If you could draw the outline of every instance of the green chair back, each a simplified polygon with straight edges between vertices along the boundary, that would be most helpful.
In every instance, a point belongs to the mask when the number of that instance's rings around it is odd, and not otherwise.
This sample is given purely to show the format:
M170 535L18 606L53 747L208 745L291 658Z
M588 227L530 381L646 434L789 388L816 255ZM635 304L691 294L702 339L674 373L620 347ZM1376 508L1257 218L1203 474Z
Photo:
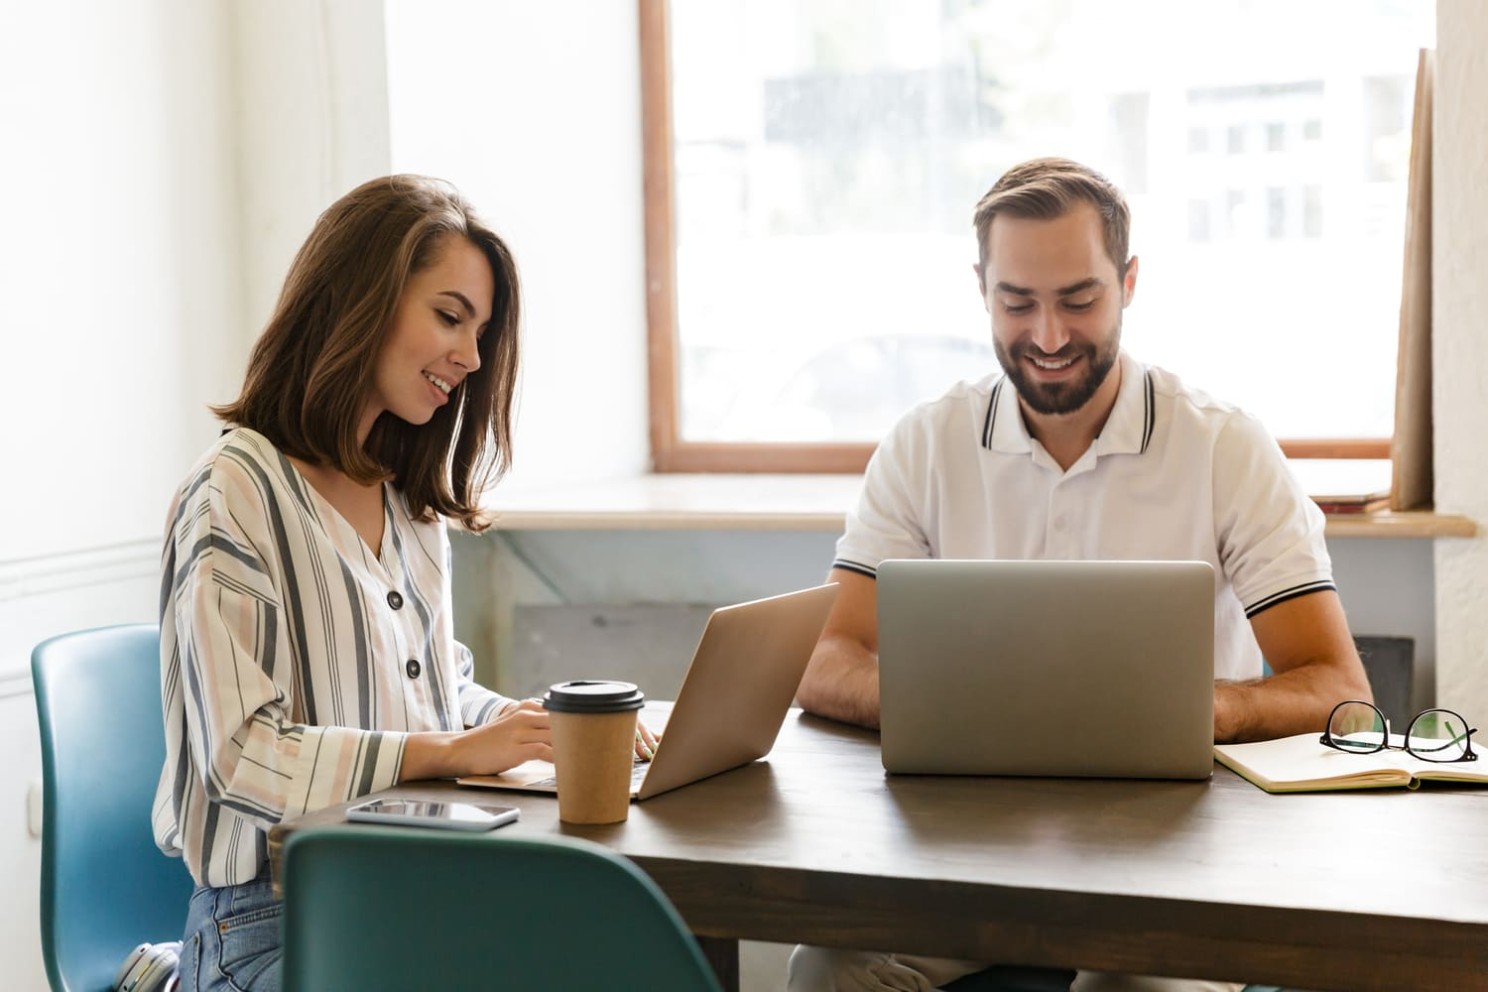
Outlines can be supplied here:
M292 832L285 846L282 883L285 899L284 989L293 992L343 988L369 992L404 992L409 989L636 990L719 991L717 981L682 919L654 883L630 862L597 844L566 838L533 838L366 825L344 825Z
M99 992L109 988L121 963L138 943L181 940L193 882L181 861L162 854L154 842L151 821L153 800L164 759L158 629L152 625L126 625L65 634L38 644L31 659L41 741L44 800L40 902L42 952L53 992Z

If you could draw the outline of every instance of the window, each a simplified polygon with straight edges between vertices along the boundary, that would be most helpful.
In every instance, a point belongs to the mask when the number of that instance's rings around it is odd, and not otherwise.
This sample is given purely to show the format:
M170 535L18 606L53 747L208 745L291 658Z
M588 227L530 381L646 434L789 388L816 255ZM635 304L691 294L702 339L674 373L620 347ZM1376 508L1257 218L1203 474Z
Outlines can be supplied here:
M1392 429L1411 109L1417 49L1433 44L1434 8L1427 0L1220 0L1204 5L1081 0L640 0L646 161L653 455L658 470L856 471L903 411L963 378L979 378L997 369L971 266L977 257L971 221L975 201L1006 167L1034 155L1066 154L1104 170L1129 196L1143 275L1123 328L1128 351L1260 416L1292 455L1385 457ZM1185 44L1153 44L1158 21ZM1322 44L1342 33L1345 18L1350 45Z

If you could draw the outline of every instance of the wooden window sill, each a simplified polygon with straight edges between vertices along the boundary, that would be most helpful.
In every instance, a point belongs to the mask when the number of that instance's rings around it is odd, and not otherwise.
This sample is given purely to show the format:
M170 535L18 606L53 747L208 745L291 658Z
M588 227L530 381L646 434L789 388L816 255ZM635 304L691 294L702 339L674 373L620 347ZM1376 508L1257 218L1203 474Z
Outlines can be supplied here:
M656 474L600 482L532 487L500 486L487 499L487 507L497 513L497 528L515 531L566 530L711 530L841 532L846 511L856 499L862 478L856 475L752 474ZM1473 537L1478 525L1467 517L1424 511L1333 514L1327 516L1328 537L1414 538Z

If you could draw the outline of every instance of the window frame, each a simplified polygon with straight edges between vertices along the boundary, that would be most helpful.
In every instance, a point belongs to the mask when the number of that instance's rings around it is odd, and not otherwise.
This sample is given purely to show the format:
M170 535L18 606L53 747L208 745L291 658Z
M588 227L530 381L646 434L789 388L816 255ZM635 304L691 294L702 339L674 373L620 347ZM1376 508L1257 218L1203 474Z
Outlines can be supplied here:
M812 443L687 441L680 436L680 347L677 306L675 163L671 87L669 0L637 0L641 96L648 372L649 434L653 473L717 472L850 474L863 472L877 444L873 442L816 442ZM1279 438L1282 451L1292 459L1390 459L1393 438Z

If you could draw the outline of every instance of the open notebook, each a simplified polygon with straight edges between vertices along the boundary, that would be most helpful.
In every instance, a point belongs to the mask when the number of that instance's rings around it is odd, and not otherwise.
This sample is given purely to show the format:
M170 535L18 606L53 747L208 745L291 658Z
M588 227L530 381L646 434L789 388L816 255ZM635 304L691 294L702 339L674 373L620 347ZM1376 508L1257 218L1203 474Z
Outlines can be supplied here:
M1400 787L1416 790L1424 780L1488 786L1488 768L1483 761L1437 763L1423 760L1397 749L1365 754L1343 752L1320 744L1320 733L1315 731L1274 740L1214 746L1215 759L1269 793L1301 792ZM1390 743L1397 747L1404 743L1402 735L1390 734Z
M632 780L631 798L642 800L762 758L772 747L838 591L835 583L714 610L706 625L652 761L636 763ZM532 760L499 775L459 777L458 784L521 791L557 792L552 763Z

